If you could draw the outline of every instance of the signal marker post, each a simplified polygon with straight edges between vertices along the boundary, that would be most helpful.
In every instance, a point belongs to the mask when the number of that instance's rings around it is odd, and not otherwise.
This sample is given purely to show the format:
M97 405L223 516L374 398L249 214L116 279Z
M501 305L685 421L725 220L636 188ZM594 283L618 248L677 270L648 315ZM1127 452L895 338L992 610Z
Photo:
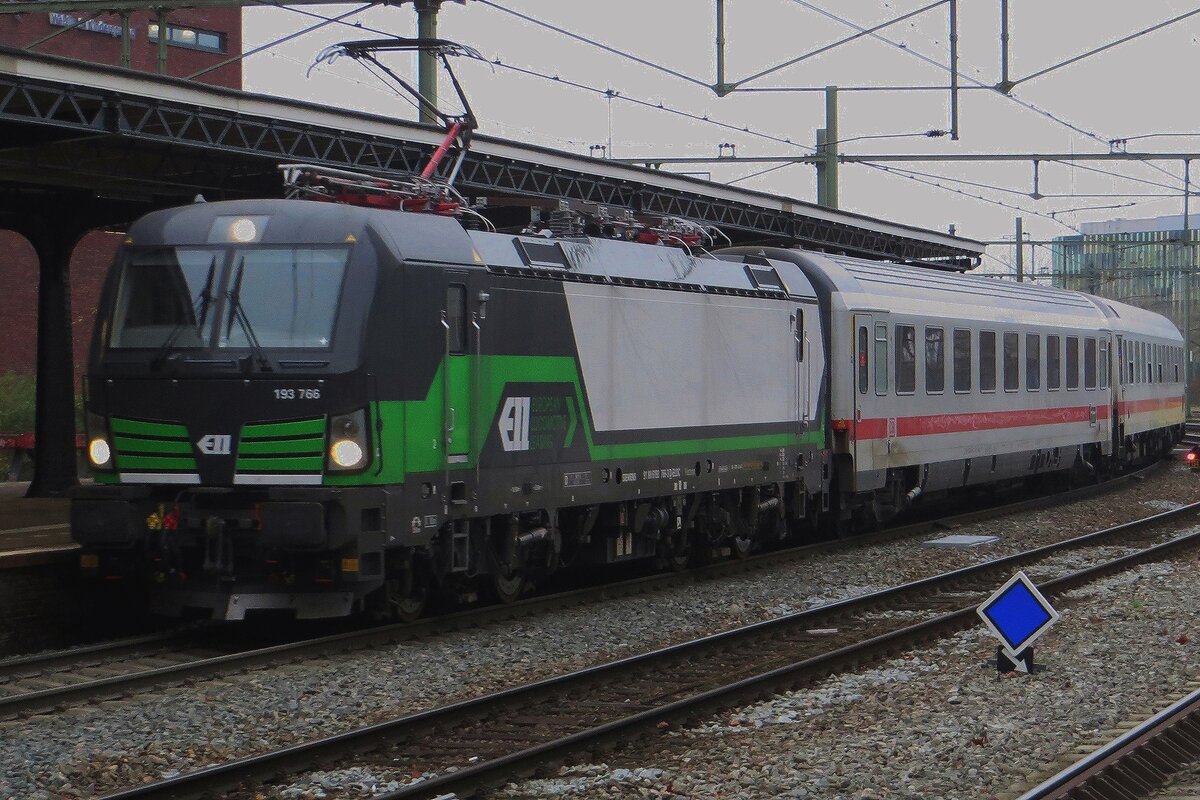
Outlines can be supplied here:
M976 609L977 613L992 632L1001 642L997 649L997 668L1000 673L1015 671L1027 673L1033 669L1033 642L1057 622L1060 616L1023 572L1018 572Z

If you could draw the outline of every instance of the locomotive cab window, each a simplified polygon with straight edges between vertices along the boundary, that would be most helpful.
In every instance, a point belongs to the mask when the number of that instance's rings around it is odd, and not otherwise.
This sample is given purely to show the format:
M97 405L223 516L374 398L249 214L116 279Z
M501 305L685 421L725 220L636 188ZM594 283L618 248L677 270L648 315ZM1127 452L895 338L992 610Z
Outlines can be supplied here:
M213 250L167 249L131 252L122 268L109 346L113 348L157 348L170 339L176 348L202 348L207 338L206 324L219 279L221 255Z
M886 395L888 391L888 332L887 325L882 323L876 323L875 328L875 389L876 395Z
M916 357L915 327L911 325L896 325L895 329L896 343L896 390L898 394L911 394L915 392Z
M954 392L959 393L969 392L971 388L971 374L972 370L971 353L971 330L955 329L953 333L953 374Z
M1025 338L1026 346L1026 388L1030 391L1038 391L1041 386L1041 336L1036 334L1027 334Z
M1003 378L1005 391L1018 391L1020 377L1019 372L1019 334L1015 332L1004 332L1003 337Z
M219 342L220 347L249 347L253 341L265 348L328 348L331 344L336 313L348 256L347 249L289 248L248 249L236 252L230 279L227 304L235 307L227 310L223 337ZM239 309L243 322L235 323Z
M1066 363L1065 367L1066 371L1066 390L1077 390L1079 387L1079 338L1074 336L1068 336L1066 339Z
M794 333L796 341L796 359L799 363L804 361L805 340L804 313L803 308L797 308L795 312L794 321Z
M203 348L328 349L331 345L349 250L345 248L257 247L226 249L163 248L131 251L121 269L109 347L115 348Z
M981 392L994 392L996 388L996 333L992 331L981 331L979 337L979 384Z
M944 330L940 327L925 327L925 383L927 393L943 393L945 384Z
M467 293L465 285L453 284L447 287L447 297L446 314L448 327L449 349L451 353L461 354L467 351Z

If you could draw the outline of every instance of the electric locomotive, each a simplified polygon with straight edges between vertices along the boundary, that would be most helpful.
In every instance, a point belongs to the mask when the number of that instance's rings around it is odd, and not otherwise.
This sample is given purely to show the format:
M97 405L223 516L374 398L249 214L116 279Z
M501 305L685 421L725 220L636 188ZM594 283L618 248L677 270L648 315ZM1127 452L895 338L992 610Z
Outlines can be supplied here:
M435 588L469 598L485 587L512 601L533 581L562 567L651 559L673 564L722 552L740 553L805 529L828 504L826 352L814 287L796 265L755 255L712 256L618 239L468 231L455 218L326 202L284 199L203 203L149 214L131 227L104 288L85 382L88 453L97 480L73 499L71 525L89 573L146 582L156 609L170 614L194 608L222 620L280 608L302 618L342 616L364 607L387 616L416 616Z

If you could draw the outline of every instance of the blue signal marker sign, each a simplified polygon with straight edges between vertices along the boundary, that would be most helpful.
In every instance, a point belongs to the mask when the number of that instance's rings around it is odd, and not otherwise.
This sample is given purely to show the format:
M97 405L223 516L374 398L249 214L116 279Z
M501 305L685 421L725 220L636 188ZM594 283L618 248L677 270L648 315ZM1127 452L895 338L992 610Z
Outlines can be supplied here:
M978 614L994 635L1001 640L1003 653L1020 666L1018 656L1057 621L1060 616L1023 572L1018 572L977 609Z

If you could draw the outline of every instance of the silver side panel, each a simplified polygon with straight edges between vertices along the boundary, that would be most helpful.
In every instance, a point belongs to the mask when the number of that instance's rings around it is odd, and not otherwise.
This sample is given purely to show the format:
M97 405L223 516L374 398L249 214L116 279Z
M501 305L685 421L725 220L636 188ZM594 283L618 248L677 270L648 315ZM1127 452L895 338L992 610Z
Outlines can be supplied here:
M807 305L804 320L810 340L803 366L796 361L797 342L792 317L799 305L783 301L565 282L564 287L595 427L599 431L662 429L797 421L808 411L815 414L821 375L824 369L816 309Z

